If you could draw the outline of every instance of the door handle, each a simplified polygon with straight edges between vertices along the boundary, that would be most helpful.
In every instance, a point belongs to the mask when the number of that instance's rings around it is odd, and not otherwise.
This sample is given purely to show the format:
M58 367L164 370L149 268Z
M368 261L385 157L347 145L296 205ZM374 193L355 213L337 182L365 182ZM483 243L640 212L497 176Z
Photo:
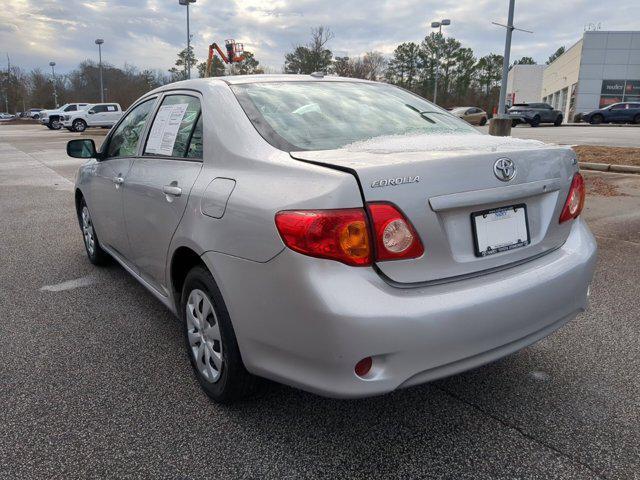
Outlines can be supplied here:
M175 196L179 196L183 193L181 188L174 185L164 185L163 188L163 192L167 195Z

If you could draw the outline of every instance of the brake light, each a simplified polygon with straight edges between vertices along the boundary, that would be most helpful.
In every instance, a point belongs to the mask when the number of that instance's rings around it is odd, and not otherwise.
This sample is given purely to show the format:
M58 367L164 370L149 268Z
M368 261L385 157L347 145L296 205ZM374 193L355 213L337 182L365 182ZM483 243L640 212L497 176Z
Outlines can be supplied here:
M407 259L420 257L424 253L424 249L420 239L408 219L393 205L389 203L369 203L368 207L373 223L373 236L375 240L376 256L376 261Z
M584 179L580 173L576 173L573 178L571 186L564 206L559 219L559 223L563 223L566 221L577 218L580 214L584 205L586 194Z
M364 210L360 208L352 209L287 211L283 211L276 214L275 220L277 228L285 244L290 248L300 253L311 256L336 260L348 265L359 266L370 266L372 261L368 224Z

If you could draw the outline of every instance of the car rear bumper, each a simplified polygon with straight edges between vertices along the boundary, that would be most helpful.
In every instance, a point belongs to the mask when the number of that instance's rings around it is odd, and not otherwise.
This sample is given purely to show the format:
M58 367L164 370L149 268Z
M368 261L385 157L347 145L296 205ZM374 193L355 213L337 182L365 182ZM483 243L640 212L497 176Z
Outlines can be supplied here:
M339 263L306 257L287 249L267 263L257 263L211 252L202 256L213 271L229 310L245 365L253 373L322 395L341 398L352 398L376 395L443 377L490 362L540 340L559 328L587 307L587 293L596 263L596 242L583 221L574 221L569 238L562 247L534 260L496 272L449 283L412 288L397 288L389 285L370 268L349 267ZM373 367L366 379L354 374L355 363L367 356L373 356Z

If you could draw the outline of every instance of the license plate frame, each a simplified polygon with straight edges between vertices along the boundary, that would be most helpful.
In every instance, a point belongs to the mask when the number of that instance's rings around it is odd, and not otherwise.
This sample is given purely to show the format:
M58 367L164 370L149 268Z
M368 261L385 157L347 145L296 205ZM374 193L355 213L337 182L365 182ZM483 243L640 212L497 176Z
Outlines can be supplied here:
M472 212L470 216L473 235L474 247L474 252L476 257L483 258L500 253L528 246L530 243L530 234L527 208L526 204L520 204L512 205L484 210L482 211ZM518 210L522 210L524 219L524 226L526 233L526 241L520 238L514 242L490 246L486 250L480 251L479 230L477 222L478 217L488 218L488 216L503 212L507 212L512 210L517 214Z

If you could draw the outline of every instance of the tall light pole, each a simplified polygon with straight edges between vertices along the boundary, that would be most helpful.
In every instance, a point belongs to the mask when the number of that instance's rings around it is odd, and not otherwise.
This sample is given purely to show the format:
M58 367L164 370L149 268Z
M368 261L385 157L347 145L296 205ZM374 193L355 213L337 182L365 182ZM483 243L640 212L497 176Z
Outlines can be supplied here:
M99 66L100 88L100 94L101 102L104 103L104 97L103 74L102 60L101 51L101 47L103 43L104 45L104 40L99 38L95 40L95 44L97 44L99 48Z
M191 79L190 45L191 36L190 33L190 26L189 9L189 5L196 2L196 0L179 0L180 5L186 6L187 31L187 54L185 60L185 74L187 79Z
M435 104L437 100L437 87L439 72L439 46L440 45L436 44L436 68L435 73L434 86L433 103ZM442 38L442 26L447 26L451 24L450 19L442 19L440 22L436 21L431 23L431 28L437 28L438 30L439 39Z
M54 102L55 108L58 108L59 104L58 103L56 84L55 67L56 63L52 61L48 64L51 66L52 70L52 78L53 86Z
M505 107L506 103L506 95L508 74L510 62L510 55L512 35L514 28L513 24L515 0L510 0L509 4L508 17L506 28L506 34L501 83L498 111L499 118L505 117L506 113Z

